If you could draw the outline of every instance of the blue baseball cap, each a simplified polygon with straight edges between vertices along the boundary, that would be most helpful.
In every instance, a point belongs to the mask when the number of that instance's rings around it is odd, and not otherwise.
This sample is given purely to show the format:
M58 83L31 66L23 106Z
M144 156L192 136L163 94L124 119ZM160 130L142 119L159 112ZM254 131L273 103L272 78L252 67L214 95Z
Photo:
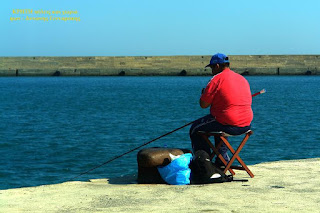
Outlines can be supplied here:
M216 64L229 63L229 59L227 55L220 53L216 53L218 54L213 55L210 61L210 65L209 63L206 67L208 67L208 66Z

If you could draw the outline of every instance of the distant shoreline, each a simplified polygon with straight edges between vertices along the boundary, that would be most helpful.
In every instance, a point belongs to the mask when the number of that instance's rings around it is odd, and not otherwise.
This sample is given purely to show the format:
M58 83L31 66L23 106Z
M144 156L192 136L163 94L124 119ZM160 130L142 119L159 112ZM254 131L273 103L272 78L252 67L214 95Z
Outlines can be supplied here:
M202 56L151 56L105 57L101 56L85 57L0 57L0 76L203 76L211 74L210 70L204 68L210 60L210 55ZM245 75L320 75L320 55L229 55L231 63L231 68L238 73Z

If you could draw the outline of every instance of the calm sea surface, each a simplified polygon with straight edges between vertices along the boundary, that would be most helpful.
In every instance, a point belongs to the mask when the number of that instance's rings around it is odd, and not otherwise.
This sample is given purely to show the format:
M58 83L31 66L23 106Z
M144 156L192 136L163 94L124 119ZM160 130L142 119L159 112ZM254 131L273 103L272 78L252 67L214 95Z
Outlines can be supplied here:
M110 159L209 113L209 109L202 109L198 106L199 94L211 77L24 77L6 77L0 80L0 189L34 186L46 184L61 183ZM267 93L253 98L254 119L252 125L254 133L240 154L247 164L255 164L260 162L295 159L320 157L320 117L320 76L248 76L252 94L265 88ZM99 178L110 178L128 174L137 173L136 151L76 179L83 180ZM188 132L189 126L146 146L159 146L191 148Z

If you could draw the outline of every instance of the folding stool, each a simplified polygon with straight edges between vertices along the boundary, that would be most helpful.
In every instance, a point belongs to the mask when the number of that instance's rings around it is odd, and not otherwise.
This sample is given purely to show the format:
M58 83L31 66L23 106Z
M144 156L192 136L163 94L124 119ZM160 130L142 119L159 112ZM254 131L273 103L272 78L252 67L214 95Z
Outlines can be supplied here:
M198 131L197 133L201 135L208 144L213 151L213 152L210 157L211 161L216 154L219 159L220 159L225 166L224 172L225 174L228 170L232 175L236 175L233 169L244 170L248 173L251 178L255 177L254 176L253 174L240 157L239 154L245 144L249 138L253 133L252 129L247 131L241 135L245 134L245 135L242 141L235 152L233 148L230 144L227 139L227 137L232 136L240 136L238 135L230 135L224 132L212 132ZM219 152L219 148L221 147L223 143L226 145L233 155L229 162L227 163L226 161L223 157ZM215 136L220 138L221 139L219 143L218 143L216 148L209 139L210 136ZM236 158L241 165L242 166L232 166L232 164Z

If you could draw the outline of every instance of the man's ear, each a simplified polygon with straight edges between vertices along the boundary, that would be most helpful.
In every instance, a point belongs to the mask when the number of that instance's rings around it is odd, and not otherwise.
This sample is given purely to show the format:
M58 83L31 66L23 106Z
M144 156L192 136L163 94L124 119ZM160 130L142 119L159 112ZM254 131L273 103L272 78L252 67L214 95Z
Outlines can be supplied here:
M220 71L219 72L220 68L219 64L215 64L213 68L212 69L212 74L215 75L219 73Z

